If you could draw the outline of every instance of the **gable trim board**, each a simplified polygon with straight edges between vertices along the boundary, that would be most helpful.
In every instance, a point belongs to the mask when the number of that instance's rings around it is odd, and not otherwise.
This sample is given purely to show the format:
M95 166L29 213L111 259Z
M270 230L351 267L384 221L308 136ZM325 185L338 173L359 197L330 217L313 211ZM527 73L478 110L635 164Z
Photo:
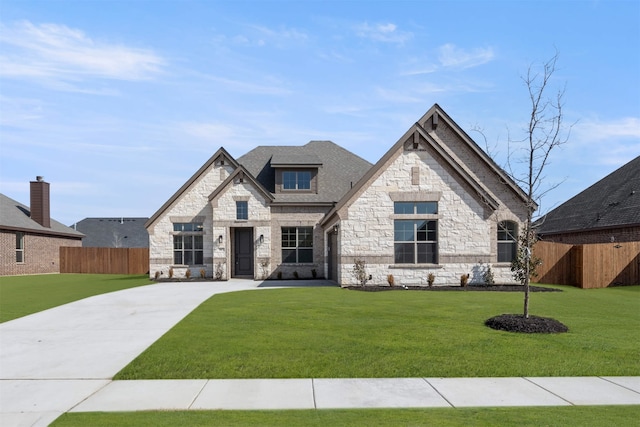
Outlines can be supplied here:
M233 272L233 234L237 228L252 228L255 279L283 277L329 277L343 285L353 284L350 274L355 259L361 257L366 260L376 283L385 283L387 274L396 275L398 283L425 284L428 273L433 271L439 278L438 284L458 283L460 275L473 272L475 282L481 275L480 269L490 262L499 281L513 283L508 265L497 263L497 223L503 219L521 223L526 216L526 195L450 118L437 103L416 123L372 166L355 155L329 141L313 141L300 147L258 147L240 158L250 162L250 170L221 148L147 222L151 246L150 275L156 270L171 267L172 253L168 238L160 236L171 229L166 216L205 217L203 239L205 267L212 276L219 267L224 269L223 277L228 278ZM429 216L436 224L438 260L435 264L394 264L394 223L399 217L393 214L393 201L419 201L428 199L439 203L438 214ZM334 168L351 169L350 182L341 182L338 174L318 174L318 194L310 198L304 194L281 197L275 184L276 170L283 168L305 168L310 166L328 170ZM305 250L308 240L287 240L284 248L283 227L312 235L312 262L285 264L282 258L293 251ZM241 198L249 203L250 218L239 222L234 216L235 202ZM220 156L228 160L229 175L215 174ZM338 185L342 189L340 194L334 191ZM259 180L249 170L259 173ZM404 218L419 219L419 215Z

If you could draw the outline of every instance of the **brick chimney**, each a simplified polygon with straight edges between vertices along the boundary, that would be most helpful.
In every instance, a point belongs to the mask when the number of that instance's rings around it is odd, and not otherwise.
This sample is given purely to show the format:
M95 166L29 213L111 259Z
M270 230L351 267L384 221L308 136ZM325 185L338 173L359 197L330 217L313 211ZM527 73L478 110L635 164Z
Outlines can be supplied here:
M50 214L50 184L44 181L43 176L37 176L36 181L30 181L30 214L32 219L44 227L49 228L51 227Z

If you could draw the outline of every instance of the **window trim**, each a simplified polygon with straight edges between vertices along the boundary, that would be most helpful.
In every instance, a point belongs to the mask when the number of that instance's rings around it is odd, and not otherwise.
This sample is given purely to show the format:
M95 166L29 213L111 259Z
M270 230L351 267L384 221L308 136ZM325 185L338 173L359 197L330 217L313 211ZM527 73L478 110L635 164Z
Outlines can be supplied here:
M286 265L307 264L313 264L314 234L314 226L283 226L281 229L281 263ZM285 229L295 230L295 246L285 246L284 236L285 238ZM300 230L308 230L307 236L311 236L311 241L310 246L301 246ZM310 249L311 257L311 261L300 261L300 250L309 251ZM293 262L285 260L287 259L284 253L286 251L294 251L295 255L295 261ZM305 243L303 239L301 243ZM290 242L290 239L286 240Z
M236 203L236 220L241 221L247 221L248 219L249 214L248 207L248 201L244 200L237 200Z
M24 264L25 262L25 233L23 232L18 231L15 233L16 237L16 263L19 264ZM19 260L19 256L20 254L20 258Z
M414 201L403 201L394 201L394 214L392 215L394 228L394 247L393 257L395 265L404 266L412 266L427 265L431 266L439 264L439 217L438 213L439 205L438 201L426 201L422 200ZM398 237L397 224L401 222L412 222L412 240L396 240ZM406 245L412 243L413 262L400 262L397 253L400 245ZM424 262L420 262L419 257L421 256L419 249L422 244L423 248L431 247L431 257L428 251L423 252L429 259ZM425 233L424 240L419 239L420 232ZM434 234L435 239L428 240L430 233ZM424 231L421 231L422 226L425 226ZM408 209L411 204L412 208Z
M498 263L512 263L514 259L516 259L517 255L518 235L519 237L518 229L518 225L517 221L506 220L498 222L497 226L496 241L496 259ZM511 259L507 260L505 259L501 259L501 246L512 246L511 253ZM501 239L501 234L511 237L510 239ZM508 228L509 225L513 225L513 229Z

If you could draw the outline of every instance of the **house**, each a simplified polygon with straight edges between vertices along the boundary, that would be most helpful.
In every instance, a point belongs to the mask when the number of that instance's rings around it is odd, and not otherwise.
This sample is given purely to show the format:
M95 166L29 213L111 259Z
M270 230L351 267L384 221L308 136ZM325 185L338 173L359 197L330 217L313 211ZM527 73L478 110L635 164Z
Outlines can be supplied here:
M202 269L217 278L242 277L264 278L325 277L343 285L356 284L353 269L356 260L362 260L373 283L386 283L388 275L393 275L396 283L426 285L429 273L436 275L436 284L458 284L462 274L472 274L471 281L482 282L482 275L490 265L497 283L513 283L509 264L515 255L517 234L526 218L526 195L440 107L436 104L394 144L374 166L329 141L313 141L301 147L258 147L236 160L221 147L146 223L150 238L150 275L182 275L189 269Z
M575 245L595 243L628 242L640 242L640 155L545 215L539 222L537 233L541 240L566 243Z
M84 247L136 248L148 248L149 244L149 237L146 229L144 225L148 219L139 217L132 218L126 217L117 217L115 218L86 218L74 224L72 227L85 235L82 245Z
M0 193L0 275L13 275L55 273L60 273L59 258L59 248L63 246L78 247L82 245L83 234L54 220L50 216L50 184L44 181L40 176L34 181L30 182L30 208Z

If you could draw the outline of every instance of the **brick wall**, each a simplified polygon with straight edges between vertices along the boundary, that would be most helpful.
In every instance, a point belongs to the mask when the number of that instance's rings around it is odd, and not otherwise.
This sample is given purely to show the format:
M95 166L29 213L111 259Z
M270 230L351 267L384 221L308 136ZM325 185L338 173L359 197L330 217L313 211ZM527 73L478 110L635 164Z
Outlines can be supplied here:
M15 275L56 273L60 273L59 256L59 248L62 246L81 247L82 243L80 239L67 238L33 234L25 234L24 241L24 263L16 263L16 232L3 230L0 233L0 275Z

